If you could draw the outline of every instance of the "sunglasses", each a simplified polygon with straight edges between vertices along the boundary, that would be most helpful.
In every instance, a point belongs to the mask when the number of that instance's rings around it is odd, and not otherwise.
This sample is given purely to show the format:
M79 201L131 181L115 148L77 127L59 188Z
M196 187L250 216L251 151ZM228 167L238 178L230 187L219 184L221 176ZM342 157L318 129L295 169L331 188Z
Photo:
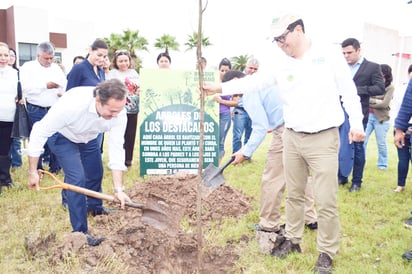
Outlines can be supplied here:
M126 50L119 50L115 51L115 53L116 56L123 55L127 55L130 53Z
M282 34L282 35L275 37L274 36L273 42L275 41L279 43L284 43L288 34L290 33L290 30L285 30L287 31Z

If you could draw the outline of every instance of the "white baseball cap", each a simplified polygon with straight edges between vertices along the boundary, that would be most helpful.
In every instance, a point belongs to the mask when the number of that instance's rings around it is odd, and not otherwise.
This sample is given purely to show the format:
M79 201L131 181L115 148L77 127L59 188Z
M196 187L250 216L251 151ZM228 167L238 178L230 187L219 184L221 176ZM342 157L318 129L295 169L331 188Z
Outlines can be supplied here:
M287 13L278 16L272 19L270 34L271 32L271 38L277 37L281 35L285 32L289 25L295 22L300 19L302 18L296 14Z

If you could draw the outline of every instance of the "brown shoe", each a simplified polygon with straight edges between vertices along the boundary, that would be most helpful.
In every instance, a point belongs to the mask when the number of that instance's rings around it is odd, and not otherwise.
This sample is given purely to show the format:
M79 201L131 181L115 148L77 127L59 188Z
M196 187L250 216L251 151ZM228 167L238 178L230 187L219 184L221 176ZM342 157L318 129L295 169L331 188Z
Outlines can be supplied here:
M328 255L325 253L321 253L318 258L318 260L315 266L315 270L314 268L315 273L322 274L331 274L332 272L332 260L329 255Z
M299 245L300 244L293 244L290 240L286 240L279 246L274 248L271 253L272 255L280 258L284 258L285 257L289 254L293 252L297 252L301 253L301 249Z

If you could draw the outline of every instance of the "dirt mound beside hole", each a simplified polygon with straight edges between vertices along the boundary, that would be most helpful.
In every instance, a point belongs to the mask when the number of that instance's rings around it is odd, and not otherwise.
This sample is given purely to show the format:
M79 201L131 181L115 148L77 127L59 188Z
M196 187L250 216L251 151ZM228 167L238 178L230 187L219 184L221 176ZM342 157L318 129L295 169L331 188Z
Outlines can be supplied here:
M123 273L194 273L198 271L198 242L195 234L184 230L180 225L182 218L188 221L192 227L191 231L196 231L196 208L197 186L200 177L193 175L177 175L165 177L153 177L148 179L143 183L137 183L126 192L134 202L147 206L156 205L156 209L160 208L168 215L156 220L160 216L156 213L129 207L125 210L117 210L106 216L98 216L94 218L95 223L90 226L90 233L98 237L105 237L106 241L97 247L90 247L85 244L80 248L68 239L54 253L54 264L58 260L63 260L72 250L81 261L85 269L92 269L98 267L100 271L122 271L115 268L113 263L105 265L101 262L113 260L118 261L117 267L122 269ZM207 230L211 221L217 223L226 217L239 217L244 215L250 210L249 199L239 191L227 185L222 185L202 201L203 210L201 218L203 231ZM202 273L228 273L238 258L237 250L233 245L229 244L223 247L209 246L204 248L202 259ZM113 203L112 207L117 207Z

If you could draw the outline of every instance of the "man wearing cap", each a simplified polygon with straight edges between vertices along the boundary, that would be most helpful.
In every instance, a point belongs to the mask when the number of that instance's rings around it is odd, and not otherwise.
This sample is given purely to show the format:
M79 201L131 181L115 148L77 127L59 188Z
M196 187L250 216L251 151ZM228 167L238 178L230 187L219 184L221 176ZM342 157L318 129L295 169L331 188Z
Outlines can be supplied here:
M339 248L339 222L337 204L338 181L337 183L339 140L339 132L338 127L344 122L344 115L340 101L340 97L349 116L350 127L349 142L359 142L364 140L365 136L362 123L362 113L358 95L348 67L339 49L328 48L323 45L317 44L306 37L303 22L299 16L288 14L274 18L271 27L271 34L278 47L286 54L275 61L276 68L269 74L256 73L253 77L248 77L224 83L204 83L204 91L209 95L219 92L226 94L257 91L269 86L277 84L279 88L279 94L284 104L284 110L285 130L283 134L284 146L283 160L288 196L286 203L286 218L285 241L272 251L272 255L282 258L294 251L301 252L300 244L304 229L304 202L307 177L312 174L318 217L318 226L317 241L320 254L314 270L321 273L332 273L332 261Z

